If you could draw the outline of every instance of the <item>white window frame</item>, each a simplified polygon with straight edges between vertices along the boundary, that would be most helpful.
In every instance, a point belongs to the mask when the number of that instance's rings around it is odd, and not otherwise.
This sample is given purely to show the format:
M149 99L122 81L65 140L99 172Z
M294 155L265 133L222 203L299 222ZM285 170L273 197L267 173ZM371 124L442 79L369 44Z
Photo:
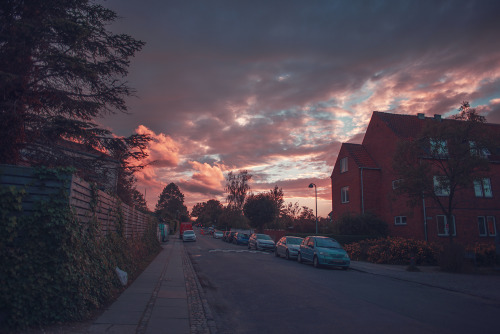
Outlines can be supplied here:
M340 173L344 173L348 171L348 157L345 157L340 160Z
M393 180L392 183L392 189L394 190L399 188L400 187L400 183L404 180L402 179L396 179L398 180Z
M394 221L395 225L407 225L407 217L405 216L395 216Z
M346 186L341 188L341 203L349 203L349 186Z
M436 222L437 232L438 236L444 236L448 237L449 235L449 230L447 234L446 231L445 226L442 227L442 229L440 229L440 221L438 220L442 219L444 224L446 224L447 220L446 216L444 215L437 215L436 218ZM452 223L450 227L453 226L453 236L456 236L456 231L455 216L452 216Z
M489 198L493 197L492 192L491 186L491 182L490 178L481 178L483 179L475 180L473 181L474 187L475 196L478 197L482 197Z
M450 192L449 188L447 189L446 189L442 186L441 185L441 179L445 179L447 177L443 176L435 176L433 177L434 191L436 196L449 196Z
M440 157L446 157L448 156L448 152L447 141L445 140L435 139L431 138L430 141L430 149L431 155L437 154Z
M487 232L489 236L496 236L497 234L496 225L496 221L494 216L486 216L486 226ZM490 226L490 222L492 223ZM489 228L492 227L492 229Z

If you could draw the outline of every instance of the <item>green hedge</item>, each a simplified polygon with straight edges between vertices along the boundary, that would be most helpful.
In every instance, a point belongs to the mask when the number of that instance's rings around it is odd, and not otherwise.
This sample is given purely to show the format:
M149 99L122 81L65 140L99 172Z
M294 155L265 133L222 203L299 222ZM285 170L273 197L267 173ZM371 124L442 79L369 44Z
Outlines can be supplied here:
M24 189L2 186L0 190L0 215L2 223L0 227L0 310L0 328L18 329L61 322L85 319L94 310L102 306L111 297L112 293L121 287L114 270L117 266L134 276L145 256L152 256L159 251L160 245L156 237L156 222L151 221L149 228L141 240L126 240L125 236L115 233L100 238L99 225L94 218L87 224L81 224L76 220L69 207L67 195L61 186L61 193L35 203L33 212L29 215L22 215L22 200L26 193ZM116 224L123 224L119 214L116 218ZM57 170L53 177L57 177Z

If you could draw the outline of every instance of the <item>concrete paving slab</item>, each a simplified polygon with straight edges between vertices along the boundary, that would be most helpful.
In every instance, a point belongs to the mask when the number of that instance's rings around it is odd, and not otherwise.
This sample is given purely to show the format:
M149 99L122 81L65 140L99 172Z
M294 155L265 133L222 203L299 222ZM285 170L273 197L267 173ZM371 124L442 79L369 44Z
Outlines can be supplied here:
M189 321L186 321L186 319L179 319L157 318L152 318L149 323L145 333L148 334L171 333L180 334L190 334L191 330L189 325Z

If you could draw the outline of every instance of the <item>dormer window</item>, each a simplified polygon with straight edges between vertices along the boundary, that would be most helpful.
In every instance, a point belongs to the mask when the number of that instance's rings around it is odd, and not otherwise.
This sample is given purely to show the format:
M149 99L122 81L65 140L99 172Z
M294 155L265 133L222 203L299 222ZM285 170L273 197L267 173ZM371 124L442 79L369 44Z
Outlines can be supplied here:
M348 159L347 157L340 159L340 173L344 173L348 171Z

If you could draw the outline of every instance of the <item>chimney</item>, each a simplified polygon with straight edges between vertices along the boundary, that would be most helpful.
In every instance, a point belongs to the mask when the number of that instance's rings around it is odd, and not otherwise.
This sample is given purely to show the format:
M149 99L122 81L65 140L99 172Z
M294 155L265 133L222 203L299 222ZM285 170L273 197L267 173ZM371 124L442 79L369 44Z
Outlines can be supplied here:
M442 120L441 115L437 114L434 114L434 119L438 121L441 121Z
M425 119L425 114L423 113L418 113L417 115L418 119L423 119L421 120Z

